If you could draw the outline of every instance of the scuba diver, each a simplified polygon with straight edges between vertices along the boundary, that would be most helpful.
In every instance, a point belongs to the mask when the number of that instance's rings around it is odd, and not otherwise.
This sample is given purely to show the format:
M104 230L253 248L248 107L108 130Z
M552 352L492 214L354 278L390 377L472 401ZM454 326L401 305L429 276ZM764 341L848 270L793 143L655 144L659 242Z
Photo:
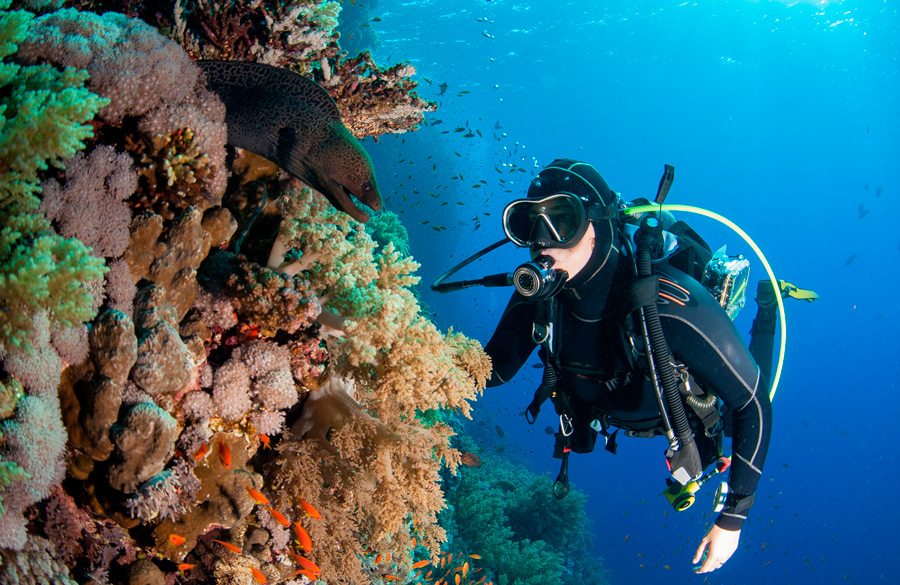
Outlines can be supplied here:
M564 460L553 491L558 498L568 493L568 454L592 452L599 434L607 450L615 453L617 432L639 437L665 436L670 443L665 455L671 477L666 495L679 510L702 482L731 465L726 490L717 494L719 515L700 543L693 560L697 574L719 569L734 553L762 473L773 424L768 382L777 310L771 281L762 281L756 294L760 309L754 324L754 354L744 343L722 304L700 281L711 255L705 242L683 222L676 222L669 212L626 215L626 204L613 192L591 164L559 158L541 170L529 187L526 198L508 203L502 216L505 236L519 247L530 249L531 259L509 276L516 288L485 350L493 360L492 387L510 381L537 347L544 366L543 380L525 414L532 424L543 402L550 398L559 417L554 456ZM723 457L722 435L733 436L731 461ZM799 290L784 282L781 293ZM767 363L761 370L754 356ZM703 469L716 465L706 476Z

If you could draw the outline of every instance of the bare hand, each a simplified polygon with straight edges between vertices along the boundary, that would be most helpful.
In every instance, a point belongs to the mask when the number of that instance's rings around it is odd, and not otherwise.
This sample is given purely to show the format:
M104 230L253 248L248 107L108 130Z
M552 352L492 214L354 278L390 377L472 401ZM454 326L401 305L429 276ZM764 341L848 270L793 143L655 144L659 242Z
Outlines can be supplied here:
M694 568L694 572L700 574L714 571L722 566L733 554L736 550L738 545L741 531L726 530L714 524L702 540L692 561L695 565L703 560L702 565Z

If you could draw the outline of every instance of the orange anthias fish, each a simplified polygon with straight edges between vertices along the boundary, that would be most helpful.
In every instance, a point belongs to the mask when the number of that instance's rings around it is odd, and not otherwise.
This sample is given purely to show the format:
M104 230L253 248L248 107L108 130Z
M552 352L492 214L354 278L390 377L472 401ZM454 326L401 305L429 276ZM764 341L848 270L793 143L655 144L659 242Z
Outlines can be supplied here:
M321 571L317 565L308 559L299 555L295 559L302 567L317 574L321 573Z
M220 458L222 463L225 468L230 470L232 465L232 459L230 450L225 441L221 440L219 443L219 452Z
M261 442L264 446L266 448L271 449L270 440L270 438L265 434L260 433L259 437Z
M309 516L315 519L321 519L320 513L310 504L298 496L299 502L305 513Z
M476 554L470 554L469 557L473 559L477 560L481 559L481 556Z
M213 542L219 543L225 547L229 550L237 554L243 554L241 549L234 545L220 540L213 540Z
M207 442L203 442L197 451L194 455L194 459L198 461L204 457L209 451L209 446Z
M290 522L288 520L284 515L279 512L275 510L270 506L266 508L272 515L275 520L281 525L286 527L290 526Z
M412 565L412 569L417 569L425 566L431 563L430 562L429 560L423 560L418 562L417 562Z
M177 534L172 533L168 538L169 542L174 546L180 546L186 542L185 538Z
M475 454L467 451L461 453L461 463L469 467L479 467L483 464L481 459Z
M295 534L299 543L301 548L306 551L310 551L312 546L312 542L310 537L308 533L302 526L299 521L295 521L293 524Z
M315 573L305 569L300 569L295 572L292 576L293 577L299 574L305 576L313 582L317 581L318 577Z
M270 503L268 499L261 493L256 490L251 488L252 487L247 486L246 489L251 498L252 498L260 504L265 505L269 505Z
M177 565L178 570L183 573L184 572L194 568L197 565L193 564L185 563L181 563Z
M251 572L255 581L263 585L267 584L267 579L263 573L254 567L251 567Z

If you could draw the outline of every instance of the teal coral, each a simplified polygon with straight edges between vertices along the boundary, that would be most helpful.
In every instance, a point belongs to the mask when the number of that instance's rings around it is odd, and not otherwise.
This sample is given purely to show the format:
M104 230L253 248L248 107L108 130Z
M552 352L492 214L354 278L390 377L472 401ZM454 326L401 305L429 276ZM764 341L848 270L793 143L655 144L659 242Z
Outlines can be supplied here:
M585 511L587 496L575 488L563 501L552 496L552 482L549 477L533 475L523 468L496 456L485 456L483 466L463 469L459 485L447 495L452 511L442 515L441 522L453 536L452 549L479 554L491 580L500 585L514 584L521 585L573 585L577 583L605 583L605 577L599 560L590 553L589 527Z
M32 330L31 320L36 313L49 310L51 320L56 326L67 327L90 319L95 313L87 286L103 277L106 270L102 260L92 257L86 247L78 240L62 238L53 232L48 220L38 212L38 174L51 166L62 167L61 160L74 155L92 134L91 127L86 124L108 101L91 94L84 86L88 74L68 68L61 71L46 65L22 67L8 60L26 37L33 15L24 11L8 11L9 0L0 0L0 84L3 96L0 100L0 226L0 307L0 348L30 349L26 340Z
M385 210L372 216L370 220L365 226L365 228L379 248L383 248L389 242L393 243L395 249L400 255L405 257L410 255L409 240L408 232L397 214L393 212Z

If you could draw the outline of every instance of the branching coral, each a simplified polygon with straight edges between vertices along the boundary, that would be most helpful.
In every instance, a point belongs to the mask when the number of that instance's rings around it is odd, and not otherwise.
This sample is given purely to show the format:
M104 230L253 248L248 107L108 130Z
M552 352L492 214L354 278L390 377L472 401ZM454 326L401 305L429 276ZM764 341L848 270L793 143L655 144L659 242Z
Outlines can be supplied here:
M175 3L173 13L165 14L154 4L131 0L117 0L121 12L139 13L150 21L155 21L194 58L254 61L287 68L313 78L329 91L341 110L345 124L357 138L413 130L423 122L424 112L436 110L437 105L418 97L415 91L418 83L410 79L416 69L408 64L397 64L383 69L376 65L367 51L349 59L340 47L335 29L341 8L339 2L311 0L239 2L217 3L207 0L186 0ZM88 0L79 3L87 7L93 3ZM148 51L159 50L155 45L149 45Z
M60 72L48 65L23 67L10 62L19 45L25 41L33 15L23 11L7 11L9 0L1 0L0 6L0 111L0 262L0 348L16 348L23 344L32 330L31 322L38 312L47 311L52 322L59 327L69 327L90 319L95 312L92 297L85 286L102 278L104 271L102 260L90 257L86 247L78 240L65 240L53 232L49 222L38 211L38 174L52 166L61 166L61 160L74 155L93 133L86 123L108 102L89 92L84 86L87 74L70 68Z
M326 88L333 97L341 110L343 120L352 133L359 138L366 136L378 136L385 133L398 133L414 129L424 121L424 112L435 111L438 105L418 97L415 92L418 83L409 78L417 72L411 64L397 64L382 70L373 60L369 52L365 51L352 59L343 55L332 64L321 67L315 79Z
M385 210L381 212L373 215L370 220L364 227L379 248L385 247L388 242L393 243L395 251L401 255L401 257L406 257L410 255L409 242L409 234L396 213Z
M374 254L375 244L361 225L330 209L318 193L306 189L285 193L277 203L283 219L270 258L270 266L309 278L310 286L334 317L337 337L328 340L330 377L307 397L300 420L291 428L292 439L284 441L272 472L276 478L275 491L297 492L326 509L332 520L312 529L332 545L315 555L328 575L341 575L348 583L370 579L368 561L356 557L359 539L374 550L393 553L394 568L409 568L409 547L412 538L435 552L445 536L434 520L444 504L438 471L445 465L454 471L459 461L459 453L450 447L451 428L420 413L437 409L456 409L467 415L478 390L483 387L490 371L489 361L478 343L451 332L444 336L420 314L417 302L409 287L419 280L411 274L418 265L395 251L391 242ZM302 513L296 502L285 498L278 503ZM323 463L310 467L308 457Z
M606 577L598 558L593 555L588 537L588 523L585 513L586 495L575 489L564 500L557 500L552 493L552 482L549 477L533 475L522 467L495 456L485 456L483 466L462 469L460 484L448 494L449 511L441 516L441 522L453 535L453 547L458 550L478 551L489 578L499 583L506 583L574 585L578 583L605 583ZM574 561L566 564L563 559Z
M23 37L29 16L0 14L0 41L6 29L10 53L21 39L20 66L0 67L4 123L0 137L0 219L0 260L6 260L0 285L4 303L26 292L38 295L20 322L4 304L0 346L3 374L0 456L0 547L28 547L27 515L48 528L62 555L99 582L124 578L119 567L136 559L126 531L92 514L106 512L141 541L150 560L133 566L162 578L155 559L202 564L192 578L249 581L254 568L272 582L288 580L290 535L279 512L303 525L317 542L312 552L330 580L363 582L410 567L412 539L435 553L446 535L435 521L444 503L439 472L460 462L439 411L456 410L466 415L490 368L478 344L452 332L444 335L423 317L412 291L417 264L391 242L377 247L365 230L308 189L286 194L257 231L280 228L268 267L226 250L237 223L228 211L216 206L225 188L225 132L223 104L208 92L186 53L144 23L119 14L94 15L66 9L35 18L29 39ZM429 105L414 96L411 66L378 69L368 56L344 60L334 34L339 3L306 1L212 4L199 1L177 5L172 31L199 55L244 56L318 76L354 121L358 135L410 129ZM36 504L61 482L66 437L56 399L63 363L52 347L50 333L72 362L59 393L66 402L72 482L80 506L61 488L46 505ZM3 140L27 140L18 117L39 99L49 100L37 140L14 154ZM101 301L94 285L104 275L101 260L89 256L84 244L113 261L104 313L85 329ZM61 172L47 172L73 155L91 133L82 124L98 112L97 139ZM322 519L307 519L298 492L324 513ZM276 437L293 412L301 416L294 432ZM265 432L280 451L255 454ZM372 551L393 552L393 562L373 565ZM257 489L272 497L273 508L256 507ZM320 317L322 303L329 307L331 339ZM43 203L36 196L38 179L45 179ZM238 544L238 554L211 539ZM33 357L23 349L27 342L41 351ZM86 68L88 76L60 67Z

